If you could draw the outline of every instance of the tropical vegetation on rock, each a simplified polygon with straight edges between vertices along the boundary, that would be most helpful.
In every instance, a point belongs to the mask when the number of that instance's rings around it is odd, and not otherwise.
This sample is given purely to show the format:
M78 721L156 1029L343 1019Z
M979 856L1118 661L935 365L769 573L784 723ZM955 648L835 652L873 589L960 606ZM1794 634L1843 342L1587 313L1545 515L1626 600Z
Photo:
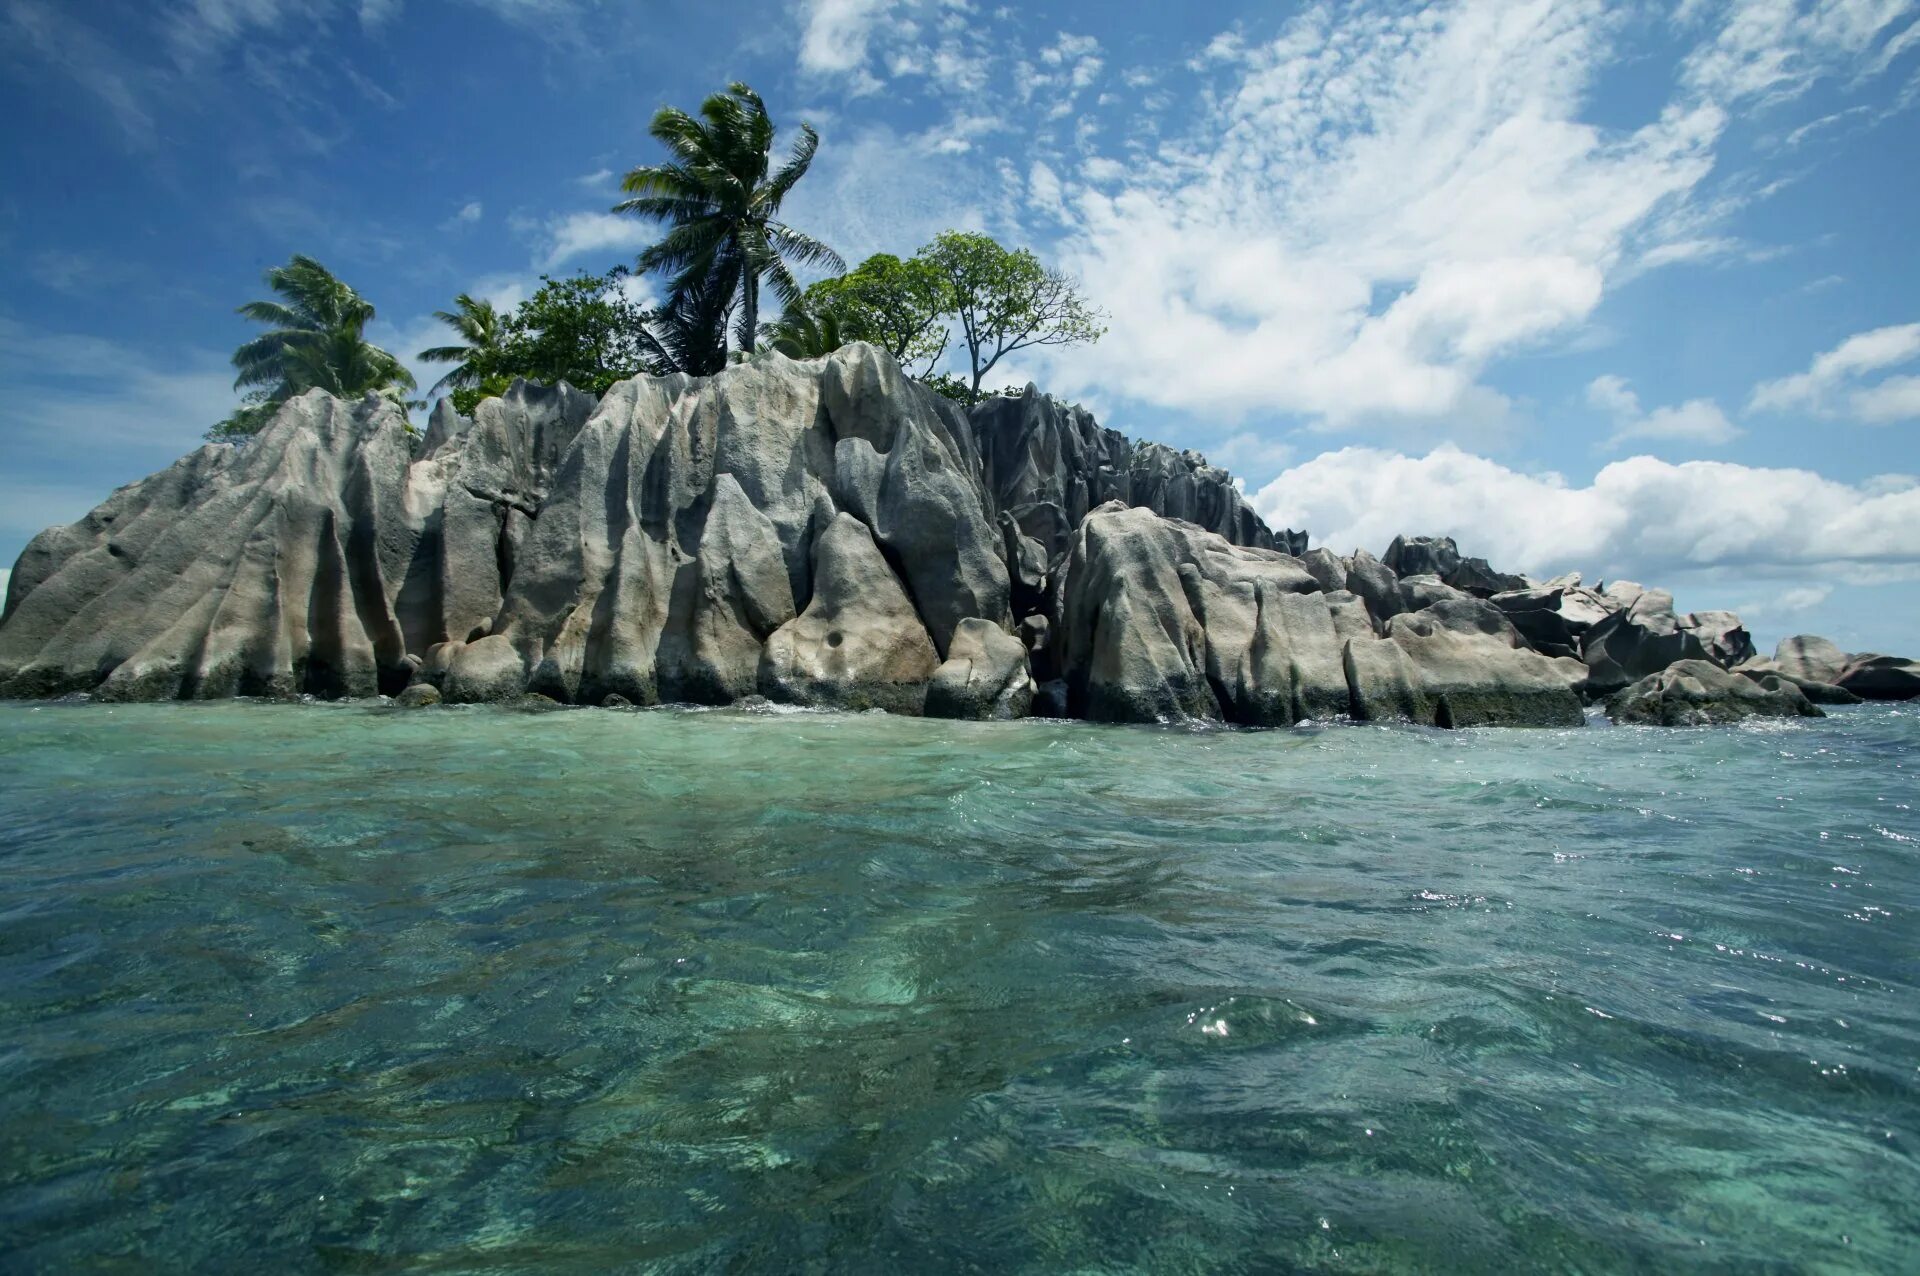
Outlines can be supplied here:
M431 388L464 413L522 380L601 393L620 380L643 374L710 375L765 346L797 359L821 358L851 342L864 341L886 350L906 372L944 395L972 404L985 397L984 380L1008 356L1025 349L1092 342L1102 336L1101 317L1068 274L1046 267L1030 249L1005 247L981 232L948 231L907 258L880 252L850 269L832 248L781 219L782 205L812 164L821 139L803 122L784 159L775 165L776 128L760 96L743 83L707 97L695 115L670 106L656 113L649 130L667 158L629 170L616 211L658 224L662 234L629 266L542 279L538 291L509 310L466 292L433 316L451 329L450 343L417 352L423 362L453 365ZM237 387L248 392L239 409L208 432L211 439L242 439L258 432L282 403L312 387L351 399L372 391L408 408L416 382L400 359L365 340L374 307L312 257L298 255L266 275L277 300L248 303L239 313L270 327L236 351ZM762 319L763 292L779 301L780 315ZM834 271L803 285L802 273Z

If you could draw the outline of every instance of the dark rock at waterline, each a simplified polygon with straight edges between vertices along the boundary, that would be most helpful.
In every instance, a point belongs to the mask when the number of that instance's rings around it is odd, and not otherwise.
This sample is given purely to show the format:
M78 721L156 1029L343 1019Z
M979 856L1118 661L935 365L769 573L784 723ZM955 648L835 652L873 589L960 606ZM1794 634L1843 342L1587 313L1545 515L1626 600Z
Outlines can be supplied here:
M1748 676L1729 671L1708 660L1688 659L1649 675L1615 694L1607 702L1607 713L1616 723L1632 725L1697 726L1733 723L1754 717L1820 717L1824 715L1794 683L1776 675Z
M1034 685L1027 658L1027 650L1020 640L988 622L976 618L961 621L949 646L949 658L934 671L926 691L925 710L926 716L958 719L1019 718L1028 716L1034 700Z
M1869 653L1854 654L1838 678L1838 686L1865 699L1878 700L1902 700L1920 697L1920 661Z
M442 703L442 696L438 688L429 683L416 683L405 688L395 700L401 708L414 709L428 707Z
M1697 632L1683 627L1674 611L1672 596L1664 591L1643 588L1631 582L1617 582L1602 596L1622 606L1592 626L1585 634L1580 648L1589 670L1588 685L1593 694L1603 697L1681 661L1706 661L1710 657Z

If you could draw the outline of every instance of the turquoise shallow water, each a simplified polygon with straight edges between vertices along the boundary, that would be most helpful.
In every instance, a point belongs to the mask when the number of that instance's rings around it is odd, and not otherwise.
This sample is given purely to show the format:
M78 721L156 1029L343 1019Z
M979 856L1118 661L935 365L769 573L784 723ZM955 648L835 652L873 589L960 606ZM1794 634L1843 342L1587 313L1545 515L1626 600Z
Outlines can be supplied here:
M1256 734L728 711L552 712L231 705L0 706L0 1267L22 1271L1599 1271L1915 1272L1920 1249L1920 705L1843 709L1824 722L1708 731L1437 732L1360 727Z

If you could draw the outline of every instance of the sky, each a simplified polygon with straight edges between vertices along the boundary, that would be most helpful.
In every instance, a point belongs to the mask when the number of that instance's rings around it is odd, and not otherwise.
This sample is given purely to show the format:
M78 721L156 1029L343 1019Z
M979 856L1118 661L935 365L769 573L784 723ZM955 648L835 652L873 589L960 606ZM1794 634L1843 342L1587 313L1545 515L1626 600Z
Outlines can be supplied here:
M1446 535L1505 570L1639 581L1672 589L1682 609L1738 609L1765 649L1787 633L1824 632L1849 650L1920 650L1920 0L1683 0L1669 5L1537 0L1442 5L1045 2L998 8L982 0L724 0L654 4L556 0L0 0L0 535L0 564L32 537L186 452L236 401L228 358L250 329L233 308L261 294L260 273L298 251L319 257L378 307L372 339L407 358L447 335L431 316L464 290L511 304L549 274L629 263L654 232L609 212L621 172L660 157L646 123L741 78L760 91L783 130L810 121L823 143L786 216L854 262L876 250L908 254L945 228L981 229L1074 274L1109 319L1095 346L1020 354L989 382L1036 382L1131 435L1196 449L1236 472L1261 514L1336 550L1383 551L1395 533Z

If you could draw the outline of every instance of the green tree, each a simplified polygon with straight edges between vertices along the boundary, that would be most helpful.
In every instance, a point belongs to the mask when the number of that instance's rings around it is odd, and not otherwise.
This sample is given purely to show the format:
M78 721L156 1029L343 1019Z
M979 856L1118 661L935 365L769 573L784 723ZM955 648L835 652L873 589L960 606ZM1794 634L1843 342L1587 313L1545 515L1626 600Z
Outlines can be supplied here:
M826 245L778 220L781 204L810 166L818 145L818 134L804 123L785 163L773 172L770 156L776 130L759 95L738 81L703 101L698 119L674 107L662 108L651 121L650 133L669 152L669 162L632 168L621 188L632 196L613 209L664 224L665 235L641 254L636 265L643 272L660 271L670 276L667 312L679 314L682 328L704 334L721 331L718 362L686 370L709 373L724 365L726 318L737 309L737 332L742 348L752 352L759 323L759 294L763 279L785 307L799 303L801 291L791 272L790 264L844 270L844 262ZM704 335L694 345L710 356L711 339Z
M831 354L847 342L839 317L831 309L814 314L799 306L788 309L776 323L764 326L762 333L770 347L791 358L798 359L811 359Z
M375 316L374 307L312 257L295 254L286 265L267 270L264 281L278 299L248 302L237 310L243 317L268 326L269 330L242 345L232 358L238 373L234 388L249 391L241 407L207 433L209 438L235 438L257 433L283 402L316 387L350 400L372 390L405 405L404 391L414 389L414 378L395 356L365 340L364 328Z
M456 296L454 311L436 311L434 317L452 328L464 344L429 348L418 353L419 360L430 362L453 362L457 364L436 383L428 393L437 394L446 389L467 389L478 385L493 369L499 358L505 334L505 320L490 300L477 300L467 293Z
M422 357L464 357L462 382L452 396L456 409L469 413L480 399L502 394L516 377L551 385L564 380L576 388L602 395L613 383L643 373L660 373L678 365L653 329L658 317L633 297L628 285L632 273L619 266L601 276L581 272L566 278L542 277L541 286L510 314L499 318L498 337L491 345L479 344L423 352Z
M887 349L910 375L925 377L938 364L950 340L945 317L952 309L953 296L944 276L928 261L919 257L904 260L891 254L876 254L846 274L814 283L805 292L805 308L809 314L835 317L846 340L864 340Z
M956 319L969 361L968 402L978 402L982 378L1006 355L1030 347L1080 345L1097 340L1105 331L1100 321L1105 317L1080 296L1078 282L1062 272L1046 269L1028 249L1009 250L982 233L948 231L918 253L916 257L941 278L949 292L948 305Z

